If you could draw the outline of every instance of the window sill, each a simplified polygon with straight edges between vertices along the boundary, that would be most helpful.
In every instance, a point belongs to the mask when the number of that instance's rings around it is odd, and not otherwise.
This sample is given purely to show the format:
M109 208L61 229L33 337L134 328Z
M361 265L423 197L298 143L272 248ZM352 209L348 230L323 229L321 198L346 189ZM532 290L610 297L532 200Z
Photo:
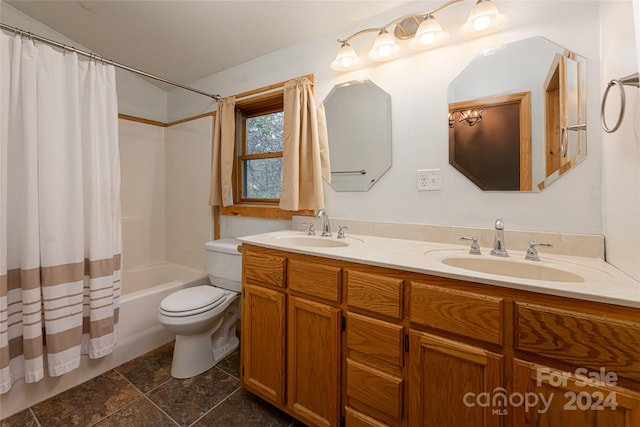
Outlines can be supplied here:
M248 217L269 219L290 220L293 215L302 215L311 216L316 213L312 210L288 211L280 209L278 206L269 206L247 205L236 204L236 205L221 208L221 215Z

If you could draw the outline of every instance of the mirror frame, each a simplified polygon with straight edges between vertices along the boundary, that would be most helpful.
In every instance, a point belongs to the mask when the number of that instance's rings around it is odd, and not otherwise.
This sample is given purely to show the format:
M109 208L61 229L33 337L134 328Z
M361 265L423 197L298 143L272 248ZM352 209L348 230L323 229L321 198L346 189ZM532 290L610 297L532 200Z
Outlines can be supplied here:
M518 40L490 49L484 50L475 56L471 60L450 83L448 90L448 103L456 103L512 93L531 91L531 149L530 164L532 181L529 189L520 191L539 192L584 160L587 153L586 58L543 37L537 36ZM492 189L492 191L513 191L512 188ZM549 83L552 79L555 71L555 82ZM546 166L553 159L553 165ZM555 85L556 93L552 93Z

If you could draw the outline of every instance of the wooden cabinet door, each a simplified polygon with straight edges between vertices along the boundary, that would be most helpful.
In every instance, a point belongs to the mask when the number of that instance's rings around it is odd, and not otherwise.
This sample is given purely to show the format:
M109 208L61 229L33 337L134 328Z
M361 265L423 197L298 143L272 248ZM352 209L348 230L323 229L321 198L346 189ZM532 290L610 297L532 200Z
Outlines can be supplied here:
M285 405L285 295L280 292L256 286L244 284L242 313L242 380L245 387L249 390L269 401L281 405Z
M607 377L606 371L599 376L606 381L597 385L584 380L596 372L590 371L571 372L565 372L529 362L514 359L513 396L524 396L524 401L530 404L512 405L514 426L523 427L551 426L574 427L640 427L640 394L614 385L616 377Z
M457 427L477 427L501 426L503 415L491 412L491 408L482 405L483 401L478 399L479 393L491 393L497 388L503 387L503 356L492 353L486 350L424 333L411 331L409 339L410 347L407 381L409 385L409 426L414 427L420 426Z
M340 382L340 326L341 314L340 309L296 297L290 297L288 307L288 335L287 392L289 409L312 425L323 426L334 426L339 424Z

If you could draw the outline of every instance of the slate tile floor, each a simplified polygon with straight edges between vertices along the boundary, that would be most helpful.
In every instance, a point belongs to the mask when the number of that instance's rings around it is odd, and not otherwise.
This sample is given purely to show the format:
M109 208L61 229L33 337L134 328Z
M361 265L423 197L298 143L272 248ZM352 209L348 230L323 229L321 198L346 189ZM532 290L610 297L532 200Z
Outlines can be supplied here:
M257 426L304 426L281 411L249 393L239 387L239 375L240 357L239 351L234 352L209 371L189 379L180 380L170 377L170 369L173 347L170 343L32 407L0 422L0 427L147 427L161 427L190 426L197 427L220 426Z

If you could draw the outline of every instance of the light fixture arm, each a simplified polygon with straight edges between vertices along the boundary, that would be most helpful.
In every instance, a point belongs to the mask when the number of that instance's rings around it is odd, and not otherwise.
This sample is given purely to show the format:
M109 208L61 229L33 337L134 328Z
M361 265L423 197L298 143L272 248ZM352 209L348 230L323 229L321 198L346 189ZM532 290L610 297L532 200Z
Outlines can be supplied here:
M423 13L411 14L405 15L395 19L387 24L381 27L377 27L364 29L357 32L344 39L337 39L338 43L342 44L347 43L352 40L364 34L371 33L375 33L377 34L386 29L390 27L408 19L415 19L417 22L417 24L428 15L432 15L456 3L461 2L465 0L450 0L442 5L430 11Z

